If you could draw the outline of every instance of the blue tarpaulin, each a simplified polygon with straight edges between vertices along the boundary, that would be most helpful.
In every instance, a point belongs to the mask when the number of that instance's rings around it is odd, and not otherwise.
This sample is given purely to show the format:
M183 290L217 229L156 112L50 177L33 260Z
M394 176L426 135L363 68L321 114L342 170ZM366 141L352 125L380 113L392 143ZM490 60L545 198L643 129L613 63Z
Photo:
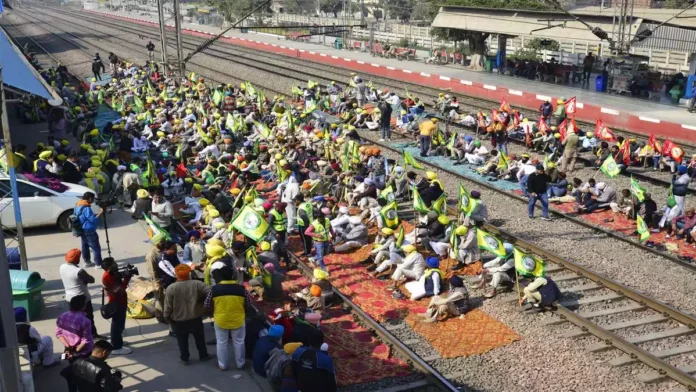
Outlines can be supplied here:
M4 83L9 86L48 99L54 98L47 88L42 82L42 77L35 71L33 67L26 59L19 49L15 47L7 35L4 30L0 29L0 63L2 67L2 74Z

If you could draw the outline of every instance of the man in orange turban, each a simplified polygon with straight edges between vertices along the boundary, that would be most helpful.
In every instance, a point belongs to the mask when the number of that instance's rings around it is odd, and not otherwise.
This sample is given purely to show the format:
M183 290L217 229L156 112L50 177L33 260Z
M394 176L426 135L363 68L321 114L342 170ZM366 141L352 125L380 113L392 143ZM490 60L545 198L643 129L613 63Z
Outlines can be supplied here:
M88 288L88 284L94 283L95 279L85 270L79 266L82 253L80 249L75 248L68 251L65 256L66 263L60 266L59 271L65 292L65 300L69 303L72 298L83 294L87 299L85 311L86 318L90 319L92 335L96 337L97 333L94 322L93 308L90 294Z

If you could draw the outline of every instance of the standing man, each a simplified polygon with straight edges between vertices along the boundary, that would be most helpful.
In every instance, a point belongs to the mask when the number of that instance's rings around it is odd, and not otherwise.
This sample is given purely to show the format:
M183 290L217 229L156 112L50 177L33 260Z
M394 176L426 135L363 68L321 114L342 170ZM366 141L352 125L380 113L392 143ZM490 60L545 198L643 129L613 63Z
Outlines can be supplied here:
M335 236L334 232L329 219L325 217L330 215L330 211L326 206L320 210L315 219L310 225L305 232L305 234L313 239L316 256L313 264L318 264L322 270L326 271L326 267L323 260L324 255L329 251L330 238Z
M119 271L117 262L111 257L106 257L104 261L103 267L105 271L102 277L102 286L108 297L108 304L115 304L111 321L110 339L114 349L112 353L115 355L126 355L131 353L130 349L123 346L123 340L122 336L125 326L128 300L127 298L126 289L132 276L128 271L124 272Z
M91 67L92 68L93 76L97 81L102 81L101 76L101 71L104 70L104 65L102 61L97 57L96 56L93 60Z
M561 171L568 174L572 174L574 170L575 165L578 154L577 149L579 138L574 127L570 126L569 125L565 139L562 143L564 147L563 158L562 162Z
M207 351L202 320L204 312L204 302L211 289L201 281L190 279L191 268L185 264L180 264L175 267L175 273L177 277L177 281L169 286L165 292L164 318L172 327L175 333L180 354L180 360L184 365L188 365L190 356L188 342L189 335L193 335L198 352L200 361L206 361L213 358Z
M146 46L147 51L148 49L149 60L152 61L154 60L154 54L155 46L150 40Z
M589 83L591 75L592 69L596 59L592 54L591 52L588 52L587 56L584 58L583 63L583 67L582 82L586 81Z
M437 126L438 118L432 118L426 120L421 123L419 127L420 137L420 150L421 148L420 157L427 157L431 142L432 134L437 132Z
M221 371L227 370L229 361L228 348L228 337L231 336L234 348L235 365L239 369L243 369L245 362L245 324L246 312L255 313L252 303L245 288L234 280L235 273L227 266L217 269L216 283L208 293L204 303L207 310L213 314L216 338L218 365Z
M287 204L283 202L275 203L274 209L269 212L268 221L269 226L273 229L277 243L278 256L284 260L287 269L289 269L290 264L286 246L287 238L287 219L285 211Z
M381 100L378 107L380 110L380 119L381 139L378 141L391 141L391 126L392 106L384 100Z
M306 257L310 255L312 247L311 238L304 233L314 218L313 207L310 201L305 201L303 193L299 193L294 197L294 201L297 208L297 219L298 229L303 245L304 252L300 256Z
M171 234L171 228L173 213L173 208L171 202L165 199L163 194L161 190L158 190L155 194L153 198L151 214L152 214L152 220L164 230Z
M121 372L113 370L105 361L114 350L113 346L108 341L103 340L96 342L89 357L77 359L71 366L72 370L72 377L78 391L96 391L115 392L124 389L121 384L122 376Z
M118 57L112 52L110 52L109 55L110 68L111 72L112 75L116 75L119 61Z
M65 293L65 300L69 303L73 297L80 295L86 296L86 303L85 314L91 323L91 331L93 336L97 336L96 326L95 328L93 309L91 298L87 285L95 282L95 279L79 266L81 255L80 249L72 249L66 253L65 258L66 263L61 265L59 270Z
M540 163L536 165L536 171L529 176L526 185L526 189L529 197L528 214L530 219L533 219L534 215L534 210L536 201L539 200L542 206L542 220L551 221L548 214L548 194L547 196L548 185L551 181L550 175L546 174L543 165Z
M103 209L96 215L92 210L92 206L95 196L94 192L85 192L81 200L76 205L74 209L74 215L78 217L81 227L81 231L80 235L81 241L82 257L86 267L95 266L96 262L96 268L101 268L102 263L101 248L98 235L96 231L99 224L99 218L103 212ZM91 262L90 248L94 253L95 264Z

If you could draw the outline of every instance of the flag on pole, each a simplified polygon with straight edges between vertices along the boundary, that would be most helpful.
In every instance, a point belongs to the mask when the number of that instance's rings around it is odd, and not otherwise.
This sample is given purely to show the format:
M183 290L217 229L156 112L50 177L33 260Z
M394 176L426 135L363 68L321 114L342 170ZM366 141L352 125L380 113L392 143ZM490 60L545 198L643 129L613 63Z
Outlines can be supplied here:
M506 100L505 98L501 98L501 100L499 110L502 111L509 113L511 112L511 108L509 104Z
M404 150L403 153L403 157L405 166L409 166L409 165L415 168L416 169L424 169L424 168L419 162L415 160L411 154L408 151Z
M425 204L420 195L416 187L414 186L412 187L413 193L413 209L419 213L423 214L427 214L430 210L429 209Z
M138 112L142 112L144 108L144 105L141 99L136 95L134 95L134 104Z
M271 131L266 124L256 121L253 122L260 135L265 139L268 139L271 135Z
M564 104L566 115L575 115L577 106L577 102L576 97L571 97L573 98L568 99Z
M648 145L653 148L653 150L657 153L662 153L662 146L653 133L651 133L649 138Z
M664 148L663 155L667 155L676 161L681 164L683 157L684 153L683 149L667 138L664 143Z
M472 203L472 199L470 193L466 189L461 183L459 184L458 201L459 206L458 209L463 212L468 213L471 211Z
M602 121L601 119L597 119L595 130L595 135L600 139L609 142L616 142L616 137Z
M550 128L546 122L542 117L539 117L537 124L537 127L538 131L544 135L546 135L549 131L550 133Z
M568 119L566 117L557 128L560 135L560 141L562 142L565 140L567 132L568 123Z
M396 201L392 201L380 210L380 215L382 218L384 225L389 228L393 229L397 227L399 223L398 211L398 205Z
M103 90L99 90L97 97L97 100L100 105L104 103L104 95Z
M613 156L609 155L605 160L600 167L601 171L610 178L613 178L620 174L620 169L614 160Z
M442 215L447 213L447 196L444 192L439 198L432 203L432 210L437 212Z
M514 263L516 271L523 276L544 277L545 273L545 263L542 259L531 254L520 251L516 246L514 249Z
M647 191L646 189L639 185L637 181L632 177L631 178L631 187L630 189L632 194L642 203L645 199L645 195Z
M627 140L620 146L619 151L620 155L621 153L623 163L627 166L631 165L630 164L631 159L630 144Z
M499 152L500 158L497 168L500 171L506 170L508 168L509 164L508 158L507 158L505 154L502 150Z
M506 253L502 241L485 231L481 229L477 229L476 236L479 249L486 250L498 257L505 257Z
M390 185L380 192L379 197L384 199L388 202L391 202L395 200L395 194L392 186Z
M643 242L650 238L650 232L648 226L640 215L637 215L636 224L637 222L637 230L639 234L639 238L641 242Z
M216 106L219 106L224 98L222 93L221 91L216 89L214 93L213 94L213 101Z
M237 217L232 221L232 227L251 239L257 242L261 240L268 230L269 226L266 220L255 210L250 205L246 205L237 215Z
M151 230L152 234L151 240L154 245L164 240L171 240L171 235L167 231L163 229L146 214L143 214L144 219L149 226Z
M159 177L158 177L156 168L152 160L148 157L146 161L146 173L148 180L149 181L148 186L156 186L160 185Z
M399 247L401 247L403 243L403 241L405 237L405 230L403 225L401 225L397 234L396 242L396 246Z

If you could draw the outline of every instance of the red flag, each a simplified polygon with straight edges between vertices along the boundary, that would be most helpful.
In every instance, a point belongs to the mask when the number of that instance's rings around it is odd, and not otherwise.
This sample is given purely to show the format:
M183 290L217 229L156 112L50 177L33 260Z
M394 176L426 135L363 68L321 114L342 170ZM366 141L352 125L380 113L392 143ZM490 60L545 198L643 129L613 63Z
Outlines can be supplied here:
M478 123L478 127L481 128L485 129L486 128L485 119L483 114L480 110L477 114Z
M599 139L609 142L616 142L616 138L614 134L606 127L602 121L603 120L598 119L596 123L595 134Z
M505 99L506 98L502 98L500 104L499 110L502 111L509 113L511 112L511 108L510 106Z
M565 140L567 132L567 126L568 126L567 122L567 118L563 120L563 121L558 127L558 133L560 133L560 141L562 142Z
M537 127L539 132L540 132L544 135L546 135L550 130L549 126L548 125L544 120L543 117L539 117L538 123Z
M576 106L577 102L576 101L576 97L571 97L573 98L568 99L564 104L566 115L572 115L574 116L576 112Z
M500 121L500 119L498 111L494 109L491 110L491 115L492 121Z
M515 128L519 127L519 126L521 122L519 117L519 113L517 110L513 110L512 117L512 123Z
M620 146L619 153L622 154L623 161L626 166L630 165L631 158L630 153L631 155L630 148L630 144L628 141L624 141L624 143Z
M665 139L664 146L663 155L669 155L673 159L681 164L684 153L683 149L668 139Z
M662 153L662 147L657 139L654 134L651 133L650 137L649 138L648 144L655 152Z

